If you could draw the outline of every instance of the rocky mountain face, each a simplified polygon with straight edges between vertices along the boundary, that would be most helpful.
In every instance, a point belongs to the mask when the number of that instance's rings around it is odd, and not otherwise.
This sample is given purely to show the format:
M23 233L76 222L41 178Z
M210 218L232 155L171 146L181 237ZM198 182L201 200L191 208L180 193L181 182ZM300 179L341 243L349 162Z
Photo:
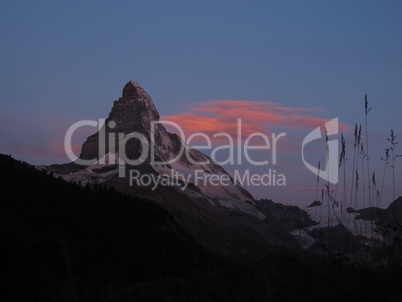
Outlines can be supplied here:
M151 98L139 84L130 80L125 86L121 97L115 101L109 115L100 131L88 137L81 149L80 159L93 161L90 165L81 166L76 163L48 166L47 170L59 175L68 181L79 182L83 185L96 183L114 187L122 192L137 196L147 197L163 205L175 216L178 222L202 244L211 250L230 258L257 258L263 255L266 248L279 245L297 247L296 241L266 207L258 206L250 193L234 182L228 173L210 158L199 151L190 147L175 134L169 133L159 121L159 115ZM205 179L213 175L230 179L227 185L213 185L207 182L196 182L196 178ZM145 185L129 178L134 174L138 180L143 174L155 181L166 180L165 185L155 184ZM142 158L142 163L134 165L125 159L134 160ZM137 137L130 137L134 132ZM103 143L105 148L99 148Z
M129 81L125 86L123 90L122 97L115 101L111 111L102 129L93 135L87 138L82 147L80 159L91 159L99 157L99 151L100 135L103 131L105 142L105 154L119 152L118 134L142 133L149 143L151 140L151 121L159 121L159 115L151 98L137 82ZM163 156L173 152L169 145L164 144L162 137L169 137L169 140L175 140L175 135L169 135L164 127L159 124L155 124L155 144L159 146L155 151L162 151L156 154L156 160L162 160ZM128 141L125 147L127 156L132 159L137 158L141 150L141 146L138 140L133 139ZM115 141L111 142L115 149L110 150L110 134L114 134Z

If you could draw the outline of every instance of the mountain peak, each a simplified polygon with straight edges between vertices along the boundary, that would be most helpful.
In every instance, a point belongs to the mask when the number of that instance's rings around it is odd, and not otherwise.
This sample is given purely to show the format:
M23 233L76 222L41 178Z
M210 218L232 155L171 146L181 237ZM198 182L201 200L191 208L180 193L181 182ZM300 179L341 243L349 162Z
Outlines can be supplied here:
M132 80L128 81L130 82L127 82L123 89L122 96L122 98L126 98L128 99L132 98L136 98L145 93L146 94L145 90L136 82Z
M106 146L108 146L108 133L122 133L127 134L137 132L144 134L149 138L151 125L151 122L155 121L159 121L159 114L151 98L141 86L136 82L131 80L125 84L122 93L122 97L114 101L113 106L103 127L106 134ZM90 159L98 157L99 133L95 133L95 134L87 138L82 147L80 158L85 159ZM113 129L106 127L112 120L116 126ZM129 142L129 145L136 145L134 142ZM135 146L131 149L139 149Z

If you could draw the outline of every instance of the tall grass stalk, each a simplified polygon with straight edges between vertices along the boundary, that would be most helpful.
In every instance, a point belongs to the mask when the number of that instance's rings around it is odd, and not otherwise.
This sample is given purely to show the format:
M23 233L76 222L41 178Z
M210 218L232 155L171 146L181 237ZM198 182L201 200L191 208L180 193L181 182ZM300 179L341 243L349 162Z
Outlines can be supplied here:
M359 161L357 157L356 161L355 170L355 188L354 205L353 207L356 211L358 207L358 198L359 180L359 172L358 174L359 166ZM357 152L359 152L361 141L361 124L357 133L356 144L356 148ZM356 219L354 219L354 223L356 228L356 234L358 234L358 230L356 224Z
M355 210L357 206L358 193L359 183L359 176L358 171L356 168L355 175L356 173L355 188ZM356 223L356 219L354 219L354 224L356 232L356 235L358 235L358 231Z
M324 189L322 189L321 192L321 199L320 214L320 221L321 223L323 213L321 212L323 212L323 208L322 206L324 203Z
M363 200L363 204L362 208L366 208L366 193L364 175L365 177L365 170L364 165L366 157L366 154L362 143L360 146L361 149L359 153L361 157L362 163L362 176L363 174L362 181L362 190ZM367 230L366 225L365 223L364 228L365 231L364 235L367 236Z
M383 159L381 156L381 160L385 161L384 162L384 167L382 181L380 192L380 194L378 206L379 207L381 206L382 194L383 194L384 182L386 173L386 169L389 163L389 158L390 158L389 153L390 149L388 148L387 148L385 150L385 156Z
M392 201L396 200L395 199L395 159L400 155L395 156L395 146L399 143L395 141L396 137L392 128L389 136L391 136L386 140L390 141L391 145L389 149L390 149L391 153L392 180L392 187L393 197Z
M318 163L317 183L316 184L316 196L315 200L318 201L319 184L319 182L320 176L319 178L320 170L320 160ZM315 217L315 221L317 221L317 205L315 208ZM321 222L321 218L320 216L320 220Z
M361 140L361 133L362 125L360 124L357 136L357 149L356 149L358 153L360 152ZM356 196L358 196L358 194L355 194L355 201L354 208L357 209L358 205L358 200ZM356 161L356 171L358 171L359 165L359 161L357 159ZM356 173L356 177L358 177L358 172ZM358 179L356 179L356 183L358 183ZM357 185L356 189L356 191L358 187ZM357 191L356 193L358 193Z
M345 140L343 134L341 134L341 151L339 165L339 167L340 169L343 164L343 196L341 202L341 221L343 221L343 203L346 202L346 145Z
M368 190L369 204L370 208L372 204L371 201L371 197L370 178L370 168L369 149L368 130L368 114L372 108L371 106L369 109L368 105L367 94L365 96L365 130L366 142L365 140L366 146L366 154L367 166L367 170Z
M375 198L376 196L376 204L378 203L379 195L379 191L377 190L376 181L375 171L373 171L372 178L372 182L374 193ZM371 224L371 237L373 237L373 218L375 217L371 217L372 219L370 220Z
M353 202L353 198L354 180L354 176L355 166L356 156L357 138L357 130L358 132L357 124L355 124L354 135L354 146L353 155L352 172L351 189L350 196L349 207L354 207L352 203ZM350 219L349 218L348 224L350 223ZM349 214L348 218L350 216Z
M330 220L330 207L329 188L329 177L330 173L329 164L329 153L328 132L326 126L325 128L325 135L326 153L326 158L327 176L327 186L326 184L327 190L327 195L328 213L328 227L332 226L331 225Z

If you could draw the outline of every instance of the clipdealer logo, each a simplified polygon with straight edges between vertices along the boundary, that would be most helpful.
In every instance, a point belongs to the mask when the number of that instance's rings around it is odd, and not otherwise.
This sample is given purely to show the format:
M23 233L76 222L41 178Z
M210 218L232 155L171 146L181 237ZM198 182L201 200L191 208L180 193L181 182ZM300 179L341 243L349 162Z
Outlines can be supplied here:
M318 127L309 133L304 139L302 145L302 159L305 166L312 172L316 175L325 180L333 184L338 184L338 167L339 163L338 154L338 139L330 139L330 136L337 135L338 133L338 117L329 121L324 124L324 134L320 127ZM309 143L318 139L322 139L323 135L325 136L326 148L326 165L324 170L315 167L309 163L305 160L304 151L305 145Z
M155 167L174 165L170 171L160 171L160 178L155 175L143 175L137 170L130 170L128 174L130 178L130 183L139 182L147 186L158 184L165 185L178 185L184 188L183 183L193 182L195 184L216 186L221 185L228 185L228 181L234 184L260 186L286 186L286 178L284 174L274 169L269 168L262 173L251 173L248 169L243 173L235 169L233 178L225 173L207 173L203 170L193 170L190 174L174 170L176 162L179 166L183 158L195 168L199 169L204 165L214 164L221 165L235 165L240 166L244 162L252 166L268 166L277 164L277 144L286 136L285 132L277 134L272 132L270 136L261 132L254 132L245 136L242 127L242 121L239 117L237 121L236 133L230 133L219 132L210 136L202 132L194 132L187 138L183 130L177 123L169 121L151 121L150 126L149 137L140 132L124 133L113 131L107 131L106 129L115 129L116 125L114 121L99 120L99 122L87 120L77 122L68 129L64 142L65 150L68 157L77 164L86 166L118 164L119 177L127 177L127 167L136 167L147 161ZM84 126L98 127L98 153L96 158L88 159L83 159L74 154L71 145L72 137L77 130ZM154 142L157 135L156 124L164 124L176 128L181 139L180 150L174 154L169 154L174 158L167 158L160 162L156 156L159 146ZM139 157L135 159L130 158L126 152L126 146L129 140L136 140L140 143ZM211 158L204 156L199 157L193 154L193 149L210 150ZM226 139L227 144L214 146L213 139ZM263 159L254 157L254 150L265 151ZM217 155L223 150L227 150L225 159L218 160ZM194 146L191 142L199 142L203 141L201 145Z

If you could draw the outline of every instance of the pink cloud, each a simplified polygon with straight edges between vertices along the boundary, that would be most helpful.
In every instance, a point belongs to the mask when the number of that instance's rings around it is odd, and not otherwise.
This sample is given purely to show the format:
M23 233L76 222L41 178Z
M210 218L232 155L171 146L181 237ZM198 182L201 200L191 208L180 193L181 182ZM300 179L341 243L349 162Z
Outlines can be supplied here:
M218 100L198 104L187 112L170 116L164 116L163 119L177 123L184 131L186 135L196 132L201 132L211 136L216 133L221 132L225 132L232 136L237 136L237 121L240 117L242 121L242 138L248 137L252 133L260 132L269 135L277 127L296 130L301 129L313 129L324 124L328 119L317 117L316 114L322 110L314 108L291 108L279 106L271 102L232 100ZM349 126L340 123L339 128L340 132L349 132Z

